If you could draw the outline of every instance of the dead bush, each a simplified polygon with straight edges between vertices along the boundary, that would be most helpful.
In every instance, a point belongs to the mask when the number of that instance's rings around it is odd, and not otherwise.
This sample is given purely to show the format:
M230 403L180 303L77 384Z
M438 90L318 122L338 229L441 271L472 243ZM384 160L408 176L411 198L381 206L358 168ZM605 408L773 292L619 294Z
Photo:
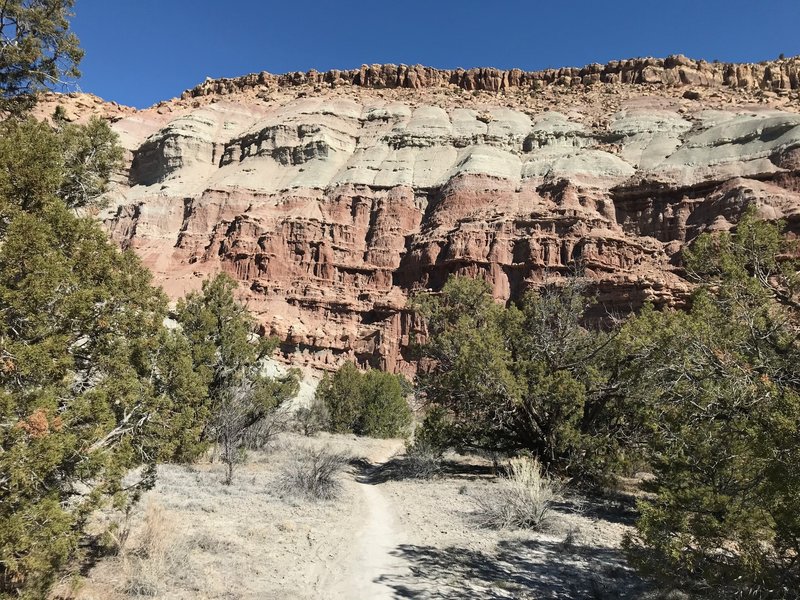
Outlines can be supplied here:
M542 473L541 465L538 460L527 458L515 458L510 460L507 470L498 483L475 497L477 522L482 526L501 529L522 528L542 530L549 519L553 503L560 495L560 484L554 479Z
M217 555L231 552L236 548L235 544L228 540L220 538L204 531L195 534L191 539L191 545L206 553Z
M247 450L263 449L279 434L287 430L291 419L291 413L283 404L285 397L291 394L296 385L296 380L290 377L284 380L277 380L268 382L256 380L243 382L233 387L222 396L223 400L217 408L214 418L214 425L220 449L220 458L226 466L224 485L231 485L235 468L246 460Z
M305 448L298 451L285 468L280 480L280 491L288 495L304 497L311 500L332 500L338 496L341 486L339 476L348 463L348 458L345 454L334 452L326 447L318 449Z
M406 455L401 464L402 475L409 478L430 479L439 476L442 470L443 455L441 449L434 446L423 441L417 441L412 445L407 447Z
M294 415L295 419L295 429L306 436L313 436L324 429L329 419L328 411L324 403L320 399L315 397L311 402L309 406L304 406L297 409Z
M292 429L292 422L294 417L293 412L289 407L282 405L273 410L248 429L243 438L243 447L247 450L269 450L272 446L279 435Z
M129 505L124 511L114 511L108 517L106 529L97 537L98 549L101 554L111 556L120 556L125 550L127 541L131 531L131 514L132 506Z

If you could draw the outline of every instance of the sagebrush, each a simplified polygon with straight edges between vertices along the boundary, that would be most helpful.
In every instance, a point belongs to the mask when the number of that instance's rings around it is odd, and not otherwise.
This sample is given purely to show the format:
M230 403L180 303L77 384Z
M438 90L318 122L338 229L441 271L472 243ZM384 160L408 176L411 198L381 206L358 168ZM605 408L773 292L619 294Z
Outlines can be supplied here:
M439 476L442 472L443 454L442 449L422 440L417 440L406 448L406 454L401 464L401 469L403 476L411 478L426 479L430 479Z
M325 447L317 449L306 448L298 450L290 462L284 469L278 487L287 495L303 497L312 500L333 500L338 496L341 490L340 475L348 463L348 456Z

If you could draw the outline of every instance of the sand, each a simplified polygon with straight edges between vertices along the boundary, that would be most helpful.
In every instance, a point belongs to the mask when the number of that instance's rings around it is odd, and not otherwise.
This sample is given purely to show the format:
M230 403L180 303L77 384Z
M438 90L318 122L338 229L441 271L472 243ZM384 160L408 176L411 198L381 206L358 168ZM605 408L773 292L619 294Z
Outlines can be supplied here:
M434 480L404 479L399 468L403 443L399 440L378 440L322 434L311 438L286 433L269 451L250 454L248 462L240 467L231 486L223 486L223 466L217 462L188 466L162 465L157 486L144 496L127 523L131 531L119 555L101 558L77 585L62 584L56 597L78 600L115 600L133 597L165 599L321 599L640 598L645 587L628 566L619 549L623 534L630 528L630 508L571 498L560 500L545 533L485 529L475 524L475 496L497 484L490 462L455 456L443 474ZM356 459L341 475L341 494L333 501L311 501L280 491L281 473L303 447L326 447Z

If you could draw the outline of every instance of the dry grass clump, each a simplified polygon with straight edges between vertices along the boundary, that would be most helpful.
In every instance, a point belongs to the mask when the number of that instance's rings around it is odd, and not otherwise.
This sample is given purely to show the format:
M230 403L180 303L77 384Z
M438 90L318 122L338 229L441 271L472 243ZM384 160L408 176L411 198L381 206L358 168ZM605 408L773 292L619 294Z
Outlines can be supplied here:
M178 536L173 522L168 513L159 504L151 503L146 508L143 528L136 549L124 555L122 561L125 578L124 592L133 597L152 597L161 594L169 588L169 582L182 578L182 574L188 576L185 572L190 549L188 542Z
M332 500L338 496L341 488L341 484L339 476L348 463L348 456L343 453L332 451L329 447L316 448L300 448L284 468L279 484L281 491L287 495L303 497L310 500Z
M524 457L511 459L506 474L502 475L499 483L475 497L476 509L476 518L481 526L501 529L522 528L542 530L549 519L553 503L559 497L561 487L557 480L545 475L538 460Z

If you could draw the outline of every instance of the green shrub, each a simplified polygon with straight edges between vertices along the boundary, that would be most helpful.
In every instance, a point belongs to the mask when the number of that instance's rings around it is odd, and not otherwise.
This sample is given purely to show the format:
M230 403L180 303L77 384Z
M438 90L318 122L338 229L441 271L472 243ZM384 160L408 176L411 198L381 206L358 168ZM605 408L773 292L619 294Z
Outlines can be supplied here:
M331 432L336 433L349 433L355 430L356 425L360 410L361 396L361 374L353 363L348 362L342 365L332 376L326 374L318 387L315 398L319 400L326 406L328 413L328 425Z
M404 435L411 423L412 415L404 394L403 380L400 376L375 370L361 373L353 363L346 363L332 376L326 376L318 387L316 400L322 402L327 410L330 430L335 433L355 433L360 435L384 438Z
M361 435L383 438L393 437L403 434L411 424L411 412L404 396L399 376L375 370L371 370L362 376L361 383L361 395L360 412L357 422L355 432Z
M525 451L536 455L547 468L578 477L597 480L616 464L621 436L618 414L619 392L612 331L607 332L583 326L585 314L594 301L588 291L586 281L578 278L554 279L536 291L528 292L517 305L504 306L494 301L486 282L455 276L449 279L440 294L419 294L412 305L427 322L427 339L419 348L423 357L429 360L432 368L418 375L418 384L428 403L429 414L420 433L436 444L501 452Z
M151 275L131 252L120 253L93 219L77 217L73 208L90 204L103 187L112 160L101 165L82 161L96 141L105 147L97 152L111 158L119 154L110 130L101 124L57 130L30 120L10 120L0 124L0 476L0 597L44 598L62 565L78 552L90 512L110 503L123 510L154 482L156 462L192 455L203 389L193 371L185 340L163 326L168 301L151 283ZM123 483L124 474L139 467L140 481ZM78 153L64 157L65 145ZM77 188L93 195L83 198Z
M719 598L796 598L800 583L798 556L800 549L800 389L800 347L797 334L799 298L798 266L778 227L745 215L734 233L701 236L684 256L687 272L701 284L688 313L660 313L648 308L624 326L622 336L630 348L630 369L637 382L628 389L629 401L649 431L646 448L654 479L647 484L652 495L641 501L637 535L629 538L626 546L632 563L650 576L698 595Z
M247 310L235 297L237 282L223 273L202 283L202 291L190 294L177 306L178 320L190 344L195 372L199 375L206 390L208 420L202 434L204 441L216 441L222 450L221 457L227 468L225 483L231 484L235 467L244 457L246 449L263 447L283 425L282 420L276 418L280 407L298 393L298 373L292 370L284 376L273 378L262 374L262 360L274 350L278 340L266 338L253 341L254 322Z

